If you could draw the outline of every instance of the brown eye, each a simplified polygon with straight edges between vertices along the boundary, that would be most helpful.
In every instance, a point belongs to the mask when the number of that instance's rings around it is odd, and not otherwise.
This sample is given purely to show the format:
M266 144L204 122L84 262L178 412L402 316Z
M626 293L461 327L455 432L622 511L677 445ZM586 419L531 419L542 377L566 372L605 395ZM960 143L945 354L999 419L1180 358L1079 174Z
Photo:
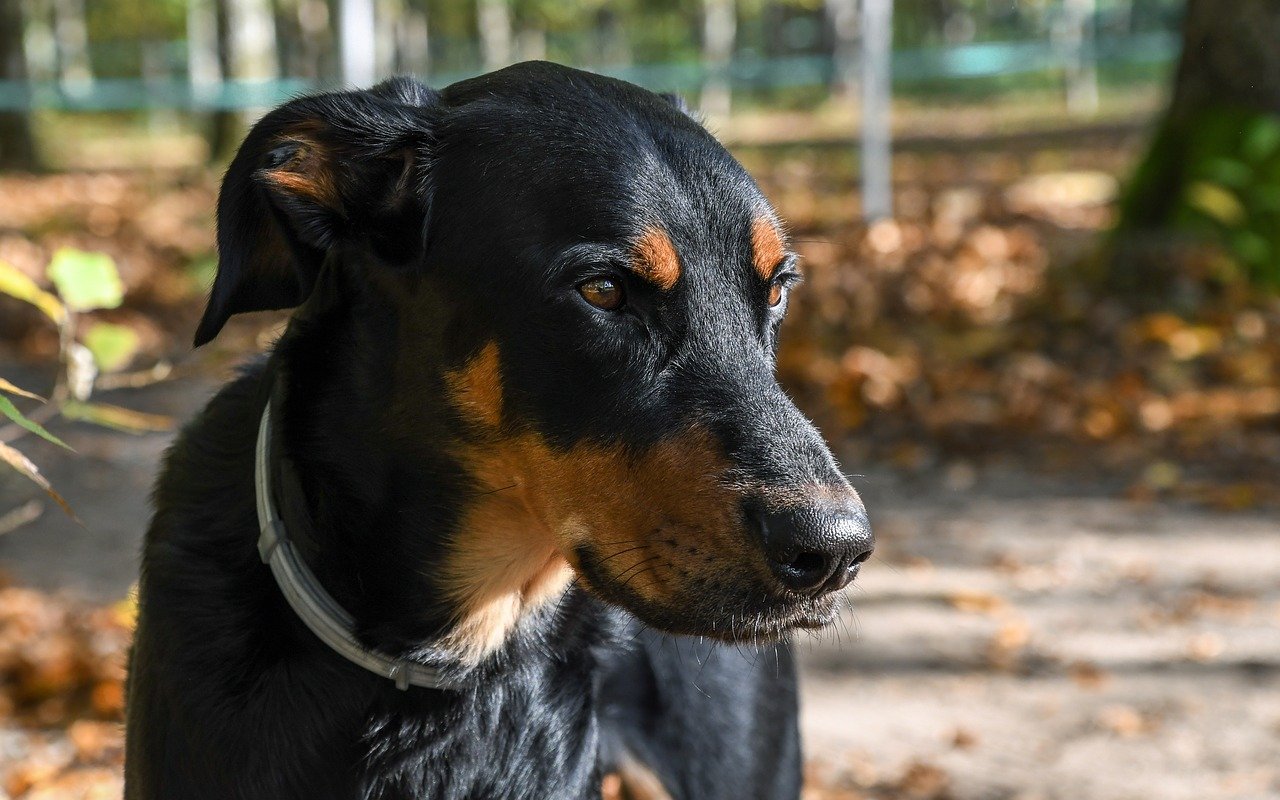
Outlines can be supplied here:
M775 281L770 284L768 298L768 306L773 307L778 306L782 300L784 292L783 282L779 281Z
M578 291L587 302L598 308L611 311L619 309L622 305L624 300L624 293L620 285L612 279L606 278L598 278L584 282L578 286Z

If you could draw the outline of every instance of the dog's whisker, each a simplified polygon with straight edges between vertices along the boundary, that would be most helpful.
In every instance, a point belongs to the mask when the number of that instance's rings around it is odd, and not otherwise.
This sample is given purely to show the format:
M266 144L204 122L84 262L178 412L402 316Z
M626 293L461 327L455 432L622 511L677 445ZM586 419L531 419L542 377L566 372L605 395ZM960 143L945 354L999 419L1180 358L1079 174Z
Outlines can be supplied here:
M600 560L601 565L619 556L632 552L646 548L647 544L642 543L622 550Z
M475 497L483 497L488 496L512 489L517 488L519 484L517 483L514 483L486 491L477 493Z

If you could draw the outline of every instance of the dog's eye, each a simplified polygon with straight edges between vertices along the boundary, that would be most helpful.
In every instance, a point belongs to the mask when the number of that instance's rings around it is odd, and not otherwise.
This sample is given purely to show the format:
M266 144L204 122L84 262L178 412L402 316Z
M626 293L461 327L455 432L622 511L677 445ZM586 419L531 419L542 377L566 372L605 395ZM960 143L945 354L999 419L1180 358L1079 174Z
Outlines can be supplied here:
M607 278L597 278L584 282L578 286L578 291L587 302L600 309L612 311L622 307L624 300L624 293L622 287L614 280Z
M769 287L769 292L767 302L770 307L775 307L779 305L784 297L785 289L784 282L780 280L774 280Z

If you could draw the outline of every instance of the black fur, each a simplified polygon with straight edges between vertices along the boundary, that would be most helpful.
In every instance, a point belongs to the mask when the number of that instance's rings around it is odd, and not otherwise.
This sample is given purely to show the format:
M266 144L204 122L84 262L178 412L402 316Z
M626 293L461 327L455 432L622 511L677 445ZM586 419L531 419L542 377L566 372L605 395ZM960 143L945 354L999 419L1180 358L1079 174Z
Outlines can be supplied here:
M862 512L820 437L776 386L771 363L782 309L765 303L770 283L751 265L751 220L771 212L749 177L697 122L667 100L624 83L535 62L434 91L400 78L370 90L303 98L273 111L254 128L227 173L219 203L220 270L196 343L209 341L235 312L300 306L274 353L224 389L184 431L166 458L143 555L139 622L128 686L126 797L132 800L263 798L599 798L602 775L632 762L647 766L675 798L796 798L800 782L795 677L789 646L760 642L831 618L830 598L799 597L761 578L711 569L687 604L662 606L608 575L600 552L580 552L581 579L558 600L529 614L496 651L477 664L452 666L437 645L457 618L441 580L468 508L483 498L458 456L486 440L450 401L446 375L465 366L488 341L500 346L504 428L533 431L560 451L591 442L637 454L695 426L710 432L744 486L834 488L851 514ZM322 584L358 621L361 640L388 653L442 664L462 688L403 691L333 654L301 626L258 557L252 461L259 417L271 392L276 392L278 501L291 535ZM676 287L662 293L620 268L626 244L651 223L668 230L684 267ZM574 287L602 274L627 288L625 314L588 307ZM745 553L764 548L750 524L764 500L746 498L740 511ZM282 171L325 180L301 194L279 180ZM730 638L734 644L664 633L657 629Z

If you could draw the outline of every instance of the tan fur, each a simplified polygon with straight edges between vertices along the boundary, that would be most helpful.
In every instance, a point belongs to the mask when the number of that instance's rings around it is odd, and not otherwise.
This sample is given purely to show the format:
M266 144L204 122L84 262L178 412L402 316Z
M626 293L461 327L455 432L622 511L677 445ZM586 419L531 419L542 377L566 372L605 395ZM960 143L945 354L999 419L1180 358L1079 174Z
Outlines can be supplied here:
M758 274L765 280L771 280L775 271L786 255L786 249L777 225L767 217L761 216L753 220L751 235L753 255L753 263Z
M670 290L677 282L681 273L679 257L669 236L662 228L654 226L649 228L632 244L632 267L634 271L663 290Z
M655 772L646 765L630 757L625 757L617 773L611 773L617 777L615 797L621 800L672 800L672 796L667 790Z
M501 423L502 406L501 360L497 344L492 342L483 348L479 355L472 359L463 370L445 376L454 405L468 418L484 426L495 428Z
M300 196L327 208L338 211L342 210L342 201L334 178L331 160L323 147L314 140L291 136L280 139L279 144L295 144L299 148L288 162L265 172L265 177L281 191Z
M492 343L460 371L446 376L454 406L489 429L456 453L482 493L465 515L444 572L446 589L459 611L448 643L463 655L477 660L500 646L526 612L558 596L571 581L577 548L586 545L612 578L649 602L673 606L698 589L710 568L749 570L754 563L739 529L737 506L742 493L723 479L730 465L705 431L692 431L637 454L618 447L584 445L560 451L531 431L500 432L501 396L498 348Z

